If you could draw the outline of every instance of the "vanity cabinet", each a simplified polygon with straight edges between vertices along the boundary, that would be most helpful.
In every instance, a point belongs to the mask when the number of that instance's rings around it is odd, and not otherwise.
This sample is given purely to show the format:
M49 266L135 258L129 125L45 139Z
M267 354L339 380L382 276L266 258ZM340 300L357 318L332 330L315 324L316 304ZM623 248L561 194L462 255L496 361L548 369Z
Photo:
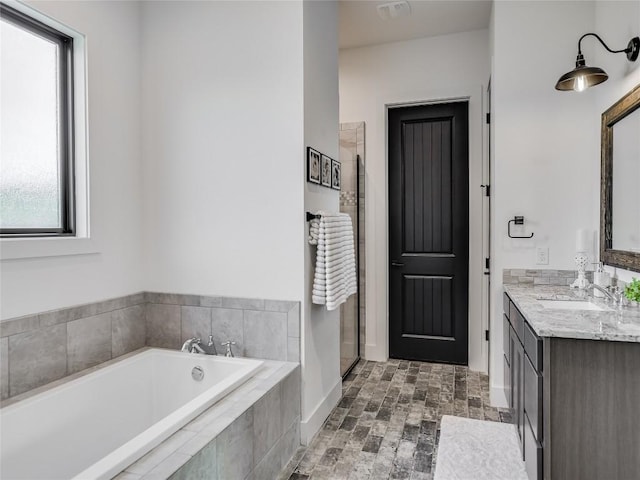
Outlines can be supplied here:
M505 362L509 367L508 378L505 374L505 388L509 405L513 410L513 419L516 426L524 463L530 480L537 480L542 479L542 375L542 368L538 366L542 358L542 342L527 323L525 319L505 292L504 297L504 317L503 334L508 330L508 343L503 343Z
M617 480L640 479L640 417L638 410L640 403L640 341L614 341L597 338L567 338L551 336L540 337L506 292L504 299L503 335L509 340L503 343L505 374L505 390L516 425L525 467L529 480L562 480L569 479L592 480Z

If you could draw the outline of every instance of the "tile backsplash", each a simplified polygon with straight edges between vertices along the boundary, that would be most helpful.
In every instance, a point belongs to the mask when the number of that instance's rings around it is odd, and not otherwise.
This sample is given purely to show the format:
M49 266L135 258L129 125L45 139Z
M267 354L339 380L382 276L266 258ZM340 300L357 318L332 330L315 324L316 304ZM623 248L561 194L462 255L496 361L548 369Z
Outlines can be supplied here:
M517 284L552 285L560 286L569 285L577 278L577 272L574 270L560 270L538 269L503 269L503 284ZM587 273L592 275L592 271Z
M232 351L238 356L242 356L296 362L300 362L300 302L227 297L144 292L114 299L11 319L0 322L0 362L1 398L6 399L146 346L179 349L185 340L195 336L207 342L211 334L219 354L226 352L221 342L229 340L237 342Z
M503 269L503 284L519 284L550 285L559 286L570 285L577 278L577 274L576 270L561 270L539 269ZM626 283L616 278L612 278L612 285L616 285L622 289L626 286ZM593 281L593 271L586 271L586 278L591 282Z

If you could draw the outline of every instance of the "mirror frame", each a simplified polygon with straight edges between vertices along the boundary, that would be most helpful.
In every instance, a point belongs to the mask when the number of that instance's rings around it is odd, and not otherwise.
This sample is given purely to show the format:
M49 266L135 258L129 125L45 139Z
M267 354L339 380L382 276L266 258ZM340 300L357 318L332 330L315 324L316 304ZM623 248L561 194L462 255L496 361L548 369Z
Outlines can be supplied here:
M640 83L602 114L601 129L601 190L600 239L600 261L607 265L640 272L640 253L622 250L613 250L612 245L613 230L612 217L613 153L613 125L640 108Z

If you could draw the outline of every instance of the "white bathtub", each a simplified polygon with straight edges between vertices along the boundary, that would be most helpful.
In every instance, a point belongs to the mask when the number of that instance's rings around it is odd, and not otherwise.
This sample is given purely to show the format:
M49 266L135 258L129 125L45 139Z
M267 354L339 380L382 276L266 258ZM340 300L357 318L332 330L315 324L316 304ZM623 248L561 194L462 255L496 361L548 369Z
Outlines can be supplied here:
M103 479L113 477L227 394L252 376L263 362L258 360L206 356L159 349L148 349L138 354L19 402L0 409L1 450L1 478L5 480L22 479ZM192 369L199 365L205 373L201 382L192 379Z

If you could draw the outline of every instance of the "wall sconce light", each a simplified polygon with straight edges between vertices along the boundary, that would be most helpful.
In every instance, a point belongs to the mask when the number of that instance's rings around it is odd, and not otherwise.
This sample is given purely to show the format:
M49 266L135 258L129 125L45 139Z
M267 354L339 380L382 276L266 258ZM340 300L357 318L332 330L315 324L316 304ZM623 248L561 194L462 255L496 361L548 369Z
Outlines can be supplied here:
M578 43L578 52L575 69L561 76L555 87L559 91L576 91L580 92L592 86L602 83L608 79L608 75L603 69L596 67L587 67L581 51L581 42L585 37L590 36L596 37L606 50L612 53L626 53L627 59L632 62L638 58L640 50L640 38L636 37L632 38L625 49L619 50L611 50L597 34L593 33L587 33L581 37Z

